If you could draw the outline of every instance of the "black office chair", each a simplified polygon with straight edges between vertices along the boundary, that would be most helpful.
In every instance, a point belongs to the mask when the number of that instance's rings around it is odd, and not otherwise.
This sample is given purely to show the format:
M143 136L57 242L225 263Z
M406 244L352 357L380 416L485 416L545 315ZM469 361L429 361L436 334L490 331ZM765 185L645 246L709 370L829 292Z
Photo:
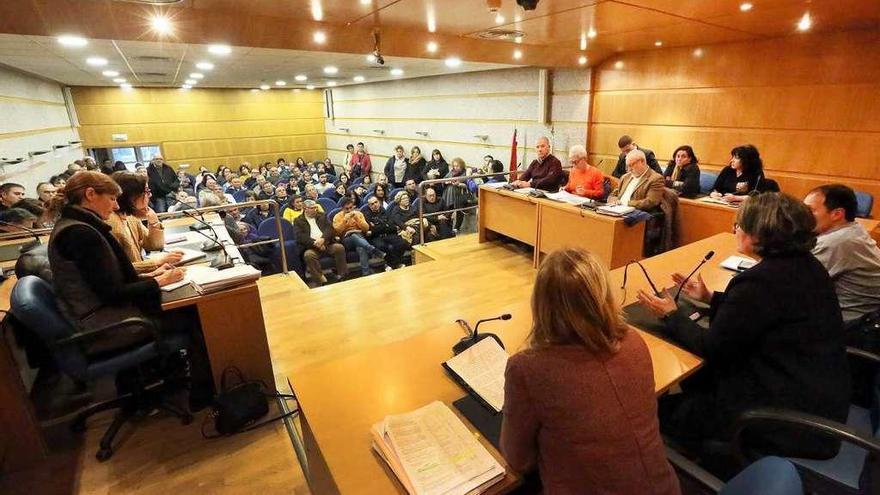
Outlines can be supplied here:
M795 466L789 461L779 457L765 457L751 464L725 483L692 461L676 451L667 447L667 458L675 470L680 481L683 493L695 493L711 495L804 495L802 481Z
M161 338L154 323L144 318L130 318L99 329L78 332L60 312L52 288L47 282L36 276L27 276L17 281L12 291L10 312L26 328L37 336L49 350L59 370L75 381L82 383L91 382L103 377L113 376L116 380L118 394L116 398L91 405L79 414L71 426L74 431L84 431L87 418L99 412L114 409L119 410L101 440L96 456L98 460L105 461L113 455L112 443L121 426L138 412L154 408L161 408L180 418L183 424L190 424L193 416L184 408L179 408L162 397L169 384L165 378L171 378L167 365L188 346L188 337L175 334ZM98 335L132 327L146 328L153 333L154 339L131 348L98 357L89 357L82 349L81 344ZM150 380L148 373L157 367L164 378Z

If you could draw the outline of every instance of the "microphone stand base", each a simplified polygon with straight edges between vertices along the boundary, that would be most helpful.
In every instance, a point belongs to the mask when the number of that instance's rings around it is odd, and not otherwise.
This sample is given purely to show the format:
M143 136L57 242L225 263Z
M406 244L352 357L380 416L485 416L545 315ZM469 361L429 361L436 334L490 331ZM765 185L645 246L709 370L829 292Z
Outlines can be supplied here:
M484 333L465 337L455 344L452 349L455 356L468 349L482 340L486 338L493 338L503 350L504 348L503 343L497 335L490 333Z

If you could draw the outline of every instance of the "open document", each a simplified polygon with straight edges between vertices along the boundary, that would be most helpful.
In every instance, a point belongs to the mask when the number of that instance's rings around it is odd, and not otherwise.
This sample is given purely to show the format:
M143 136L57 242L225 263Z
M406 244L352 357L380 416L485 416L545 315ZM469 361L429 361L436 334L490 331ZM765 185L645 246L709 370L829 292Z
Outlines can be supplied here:
M462 495L481 492L502 479L505 473L504 469L452 411L442 402L436 401L409 413L389 416L372 427L373 447L388 465L411 495Z
M558 192L545 194L547 199L563 202L570 204L579 206L580 205L593 202L592 199L576 195L568 192L562 189L561 188Z
M467 390L489 406L496 412L501 412L504 402L504 375L509 354L494 339L486 338L445 362L444 366Z
M179 282L162 287L163 291L170 291L187 284L192 284L199 293L204 294L215 292L254 281L260 278L262 272L249 265L236 265L231 268L220 270L206 266L194 266L188 267L184 279Z

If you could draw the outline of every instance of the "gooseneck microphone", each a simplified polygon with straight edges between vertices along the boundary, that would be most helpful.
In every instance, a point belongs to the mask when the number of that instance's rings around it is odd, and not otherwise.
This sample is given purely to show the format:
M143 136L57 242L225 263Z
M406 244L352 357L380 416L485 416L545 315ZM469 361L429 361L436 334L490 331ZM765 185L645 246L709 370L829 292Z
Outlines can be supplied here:
M627 263L624 269L624 273L622 285L621 289L625 289L627 281L628 275L628 269L630 265L634 264L638 265L644 275L655 295L659 297L660 296L660 292L655 285L649 275L647 271L644 267L638 260L632 260L628 263Z
M479 320L476 325L472 330L469 323L462 319L455 320L465 331L467 335L453 346L453 353L457 355L464 351L486 338L493 338L503 350L504 346L498 335L490 333L478 334L477 331L481 323L498 320L509 320L512 318L510 314L504 314L497 317Z
M485 322L500 320L509 320L513 317L509 314L503 314L497 317L484 319L479 320L476 324L472 332L474 337L478 336L478 330L481 324Z
M34 241L29 242L23 245L19 248L19 252L22 253L26 252L43 243L35 230L13 223L5 221L0 220L0 225L3 225L17 229L20 231L28 233L34 237Z
M222 253L223 258L222 261L218 258L212 262L211 267L221 270L232 268L234 263L225 246L220 240L210 224L199 218L189 211L185 210L180 210L181 213L205 225L214 236L210 236L199 230L193 230L198 234L206 238L210 242L203 243L202 250L205 251L214 250L213 245L219 246L219 249Z
M712 250L710 250L699 263L685 279L679 284L674 300L677 303L684 286L685 286L691 277L706 263L714 256L715 252Z

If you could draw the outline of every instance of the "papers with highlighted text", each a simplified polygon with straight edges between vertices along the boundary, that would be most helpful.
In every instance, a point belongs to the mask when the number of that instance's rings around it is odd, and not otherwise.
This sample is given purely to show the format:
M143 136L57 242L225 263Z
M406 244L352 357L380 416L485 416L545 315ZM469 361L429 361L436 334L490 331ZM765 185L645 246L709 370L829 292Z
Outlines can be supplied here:
M449 369L457 375L464 383L497 412L502 410L504 402L504 375L509 355L493 338L486 338L445 362Z

